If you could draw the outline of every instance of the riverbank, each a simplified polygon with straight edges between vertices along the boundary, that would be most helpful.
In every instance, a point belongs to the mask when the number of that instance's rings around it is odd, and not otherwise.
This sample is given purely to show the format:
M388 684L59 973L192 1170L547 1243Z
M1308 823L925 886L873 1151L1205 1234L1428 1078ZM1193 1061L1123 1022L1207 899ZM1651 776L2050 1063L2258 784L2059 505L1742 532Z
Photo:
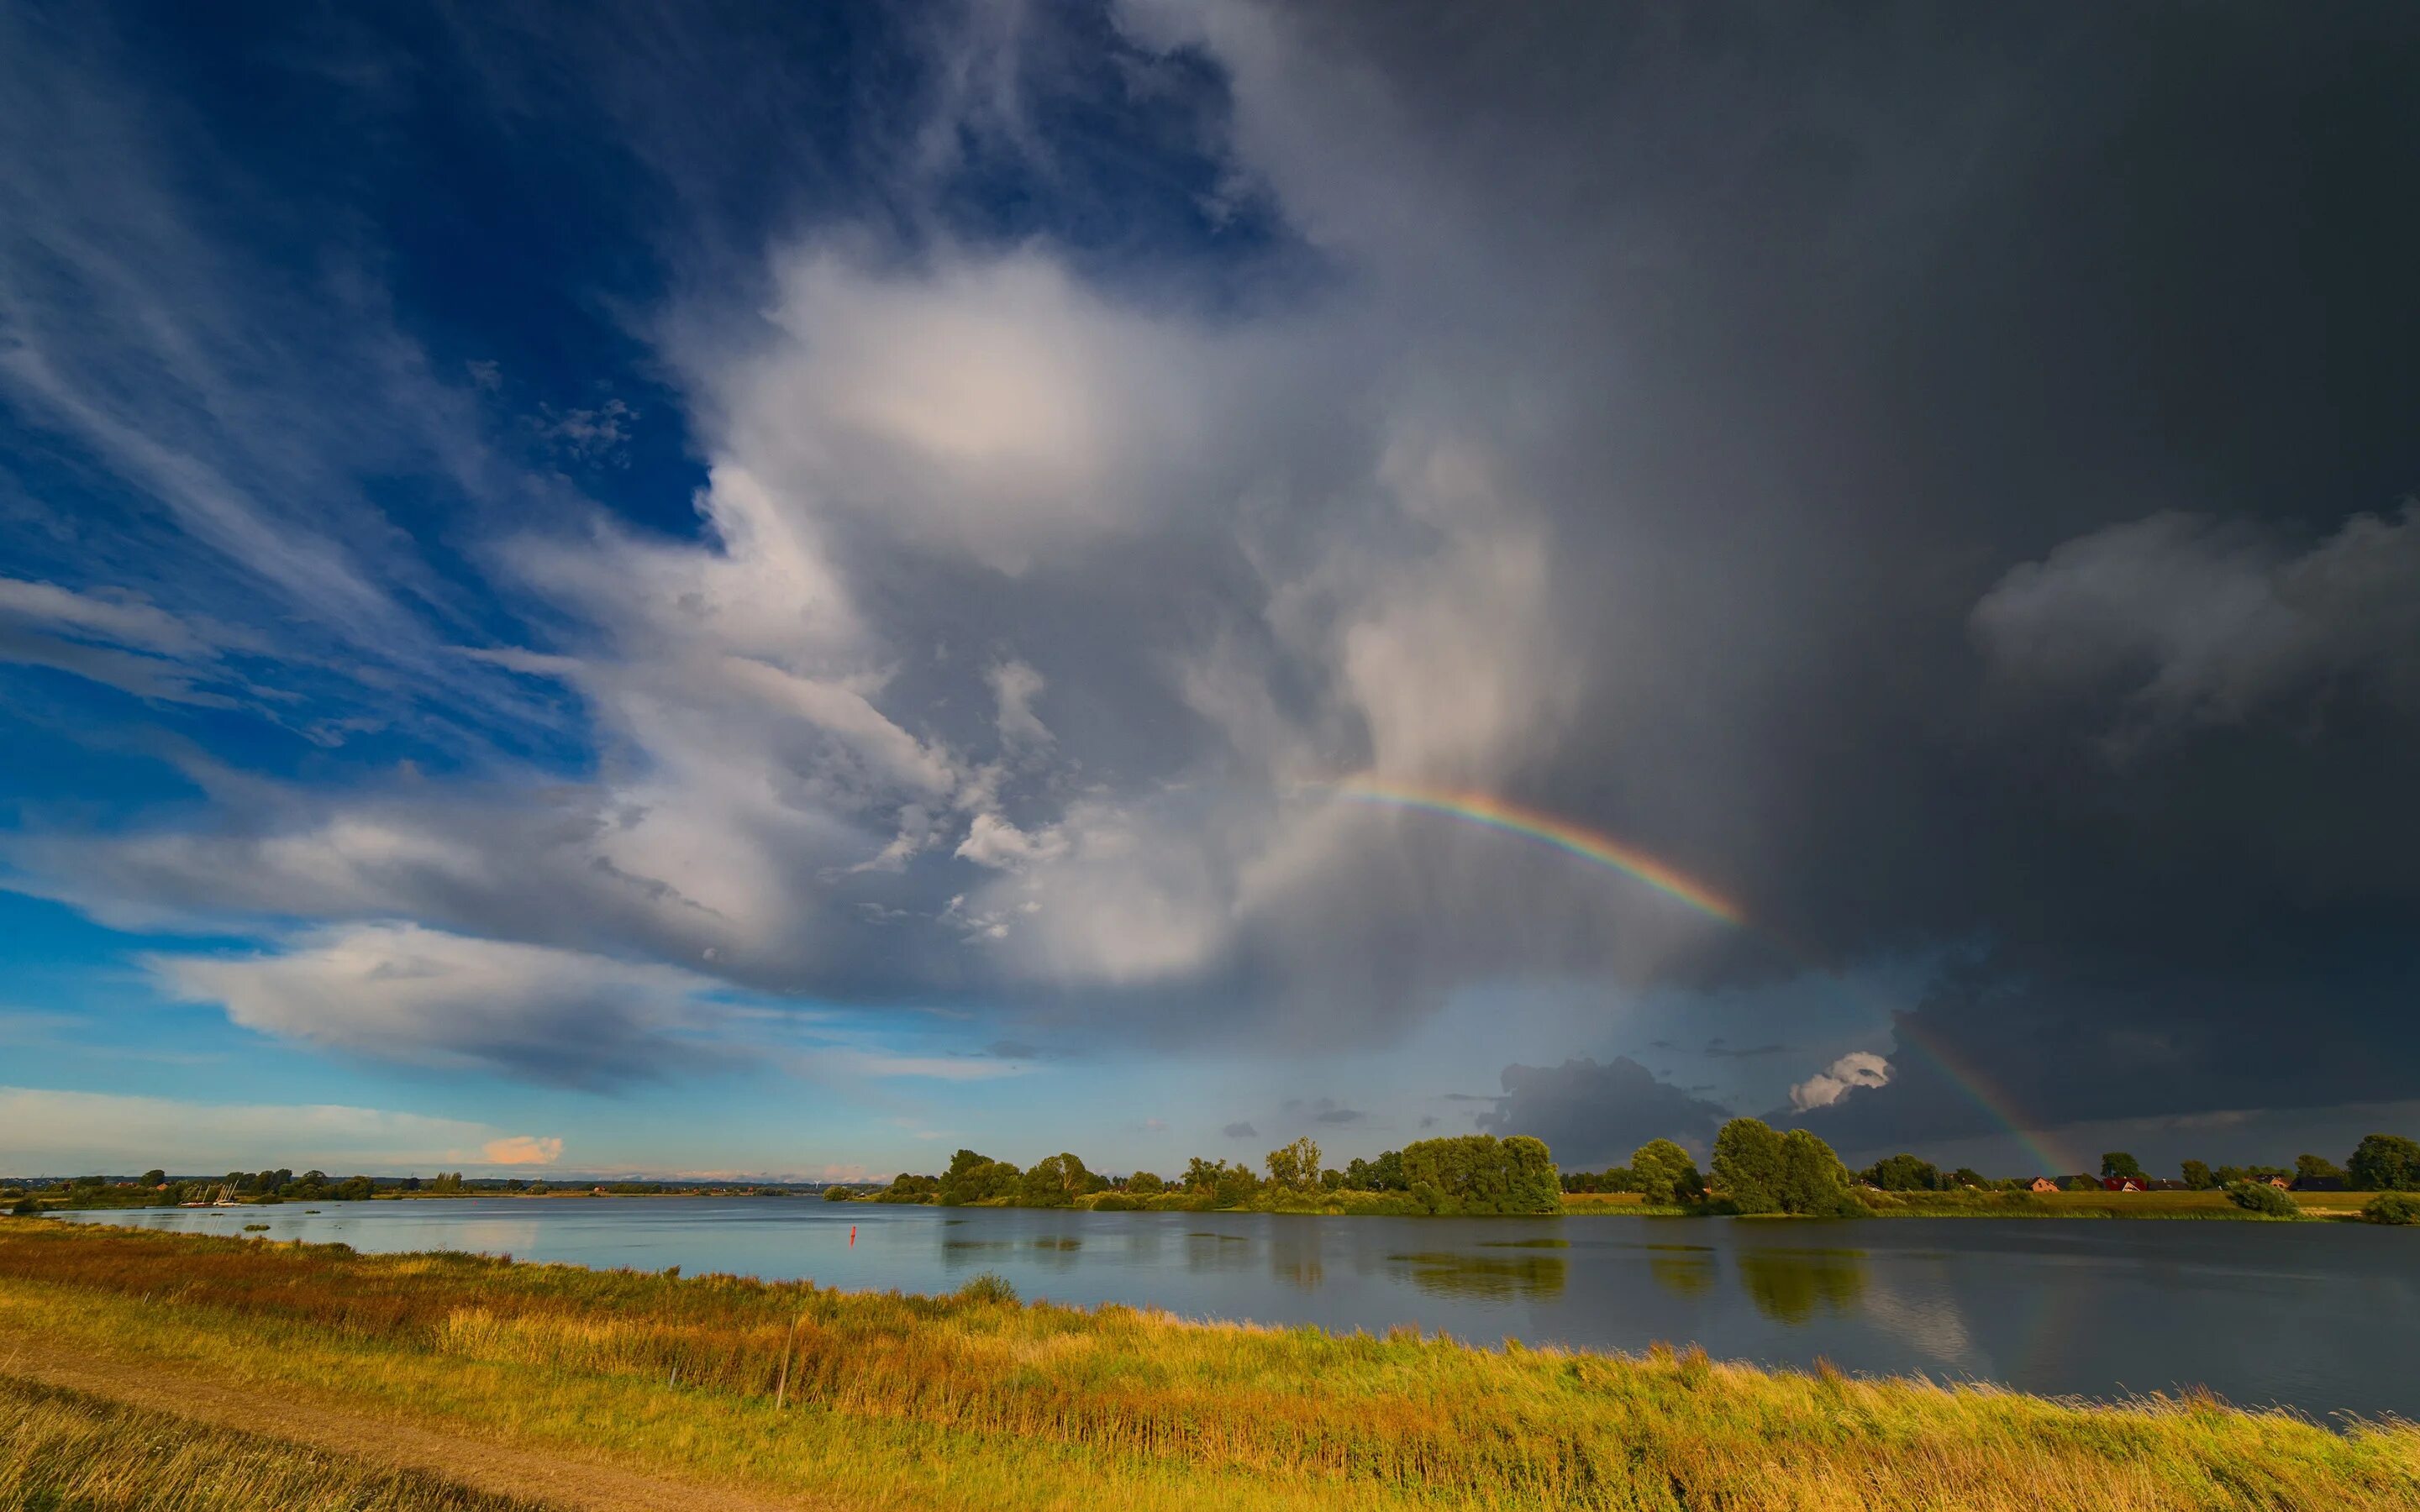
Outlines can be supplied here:
M2420 1504L2420 1428L2357 1425L2339 1434L2287 1414L2233 1412L2210 1399L2086 1406L1984 1389L1756 1370L1663 1349L1637 1358L1511 1348L1486 1351L1399 1330L1384 1337L1188 1323L1132 1309L1023 1306L982 1285L939 1298L529 1265L459 1255L361 1256L345 1249L0 1221L0 1329L27 1359L109 1363L112 1378L150 1382L172 1403L180 1381L250 1394L249 1428L289 1437L281 1418L335 1414L410 1437L459 1440L464 1465L489 1452L534 1455L693 1490L700 1507L733 1501L855 1507L1045 1508L1109 1499L1134 1508L1472 1505L1804 1507L2398 1507Z

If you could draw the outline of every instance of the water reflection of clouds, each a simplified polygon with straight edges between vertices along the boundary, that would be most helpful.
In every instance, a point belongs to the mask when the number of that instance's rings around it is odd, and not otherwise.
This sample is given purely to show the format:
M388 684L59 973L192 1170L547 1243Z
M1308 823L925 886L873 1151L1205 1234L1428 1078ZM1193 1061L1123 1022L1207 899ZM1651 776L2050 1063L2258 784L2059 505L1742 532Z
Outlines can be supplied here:
M1962 1311L1947 1288L1921 1286L1902 1289L1881 1284L1870 1288L1864 1301L1864 1312L1881 1327L1935 1361L1970 1372L1985 1367Z

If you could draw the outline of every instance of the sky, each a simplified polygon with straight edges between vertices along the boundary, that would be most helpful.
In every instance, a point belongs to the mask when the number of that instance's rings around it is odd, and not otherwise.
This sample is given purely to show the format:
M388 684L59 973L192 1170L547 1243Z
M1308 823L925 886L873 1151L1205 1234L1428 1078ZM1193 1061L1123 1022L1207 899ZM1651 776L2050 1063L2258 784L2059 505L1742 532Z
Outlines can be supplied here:
M2122 1147L2152 1163L2338 1157L2370 1129L2420 1131L2420 13L2401 4L2077 8L1257 5L93 7L0 8L0 1168L877 1176L942 1167L954 1149L1162 1171L1312 1135L1336 1164L1436 1134L1536 1133L1573 1168L1749 1114L1814 1130L1856 1161L1905 1148L2003 1175L2082 1168Z

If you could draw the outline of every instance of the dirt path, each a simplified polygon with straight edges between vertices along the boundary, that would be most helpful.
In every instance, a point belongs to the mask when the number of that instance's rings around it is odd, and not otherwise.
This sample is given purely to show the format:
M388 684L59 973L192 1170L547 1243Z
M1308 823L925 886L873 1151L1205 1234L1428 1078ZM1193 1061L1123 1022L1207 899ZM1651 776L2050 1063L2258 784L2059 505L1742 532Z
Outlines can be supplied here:
M372 1463L423 1471L478 1489L597 1512L832 1512L837 1504L816 1500L772 1501L726 1488L696 1486L542 1450L439 1432L403 1420L262 1392L226 1381L175 1372L152 1361L78 1344L72 1348L23 1332L0 1344L0 1371L203 1422L316 1445Z

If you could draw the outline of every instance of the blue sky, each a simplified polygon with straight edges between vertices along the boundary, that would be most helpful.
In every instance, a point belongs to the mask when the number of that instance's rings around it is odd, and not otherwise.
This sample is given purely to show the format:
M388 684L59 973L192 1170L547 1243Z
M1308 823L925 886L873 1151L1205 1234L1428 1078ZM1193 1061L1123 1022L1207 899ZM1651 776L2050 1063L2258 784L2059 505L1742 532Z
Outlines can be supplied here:
M2217 1157L2407 1119L2410 868L2419 465L2405 420L2420 377L2394 341L2411 218L2369 209L2412 147L2394 71L2410 26L2355 8L2321 39L2211 27L2191 69L2160 22L1655 19L1577 9L1472 34L1466 15L1127 2L1096 8L381 8L368 11L27 5L0 20L0 1168L225 1165L836 1174L938 1168L954 1147L1160 1168L1314 1134L1339 1160L1437 1131L1553 1129L1587 1163L1744 1111L1807 1120L1854 1152L1916 1145L2004 1165L2030 1159L2009 1130ZM1643 848L1739 906L1743 929L1559 852L1449 819L1335 801L1359 777L1496 793ZM2387 1033L2376 1074L2245 1072L2288 1002L2336 1037ZM1904 1014L2002 1085L1996 1112L1901 1047ZM2044 85L2078 48L2094 58L2055 110ZM2321 149L2283 149L2307 110L2331 113Z

